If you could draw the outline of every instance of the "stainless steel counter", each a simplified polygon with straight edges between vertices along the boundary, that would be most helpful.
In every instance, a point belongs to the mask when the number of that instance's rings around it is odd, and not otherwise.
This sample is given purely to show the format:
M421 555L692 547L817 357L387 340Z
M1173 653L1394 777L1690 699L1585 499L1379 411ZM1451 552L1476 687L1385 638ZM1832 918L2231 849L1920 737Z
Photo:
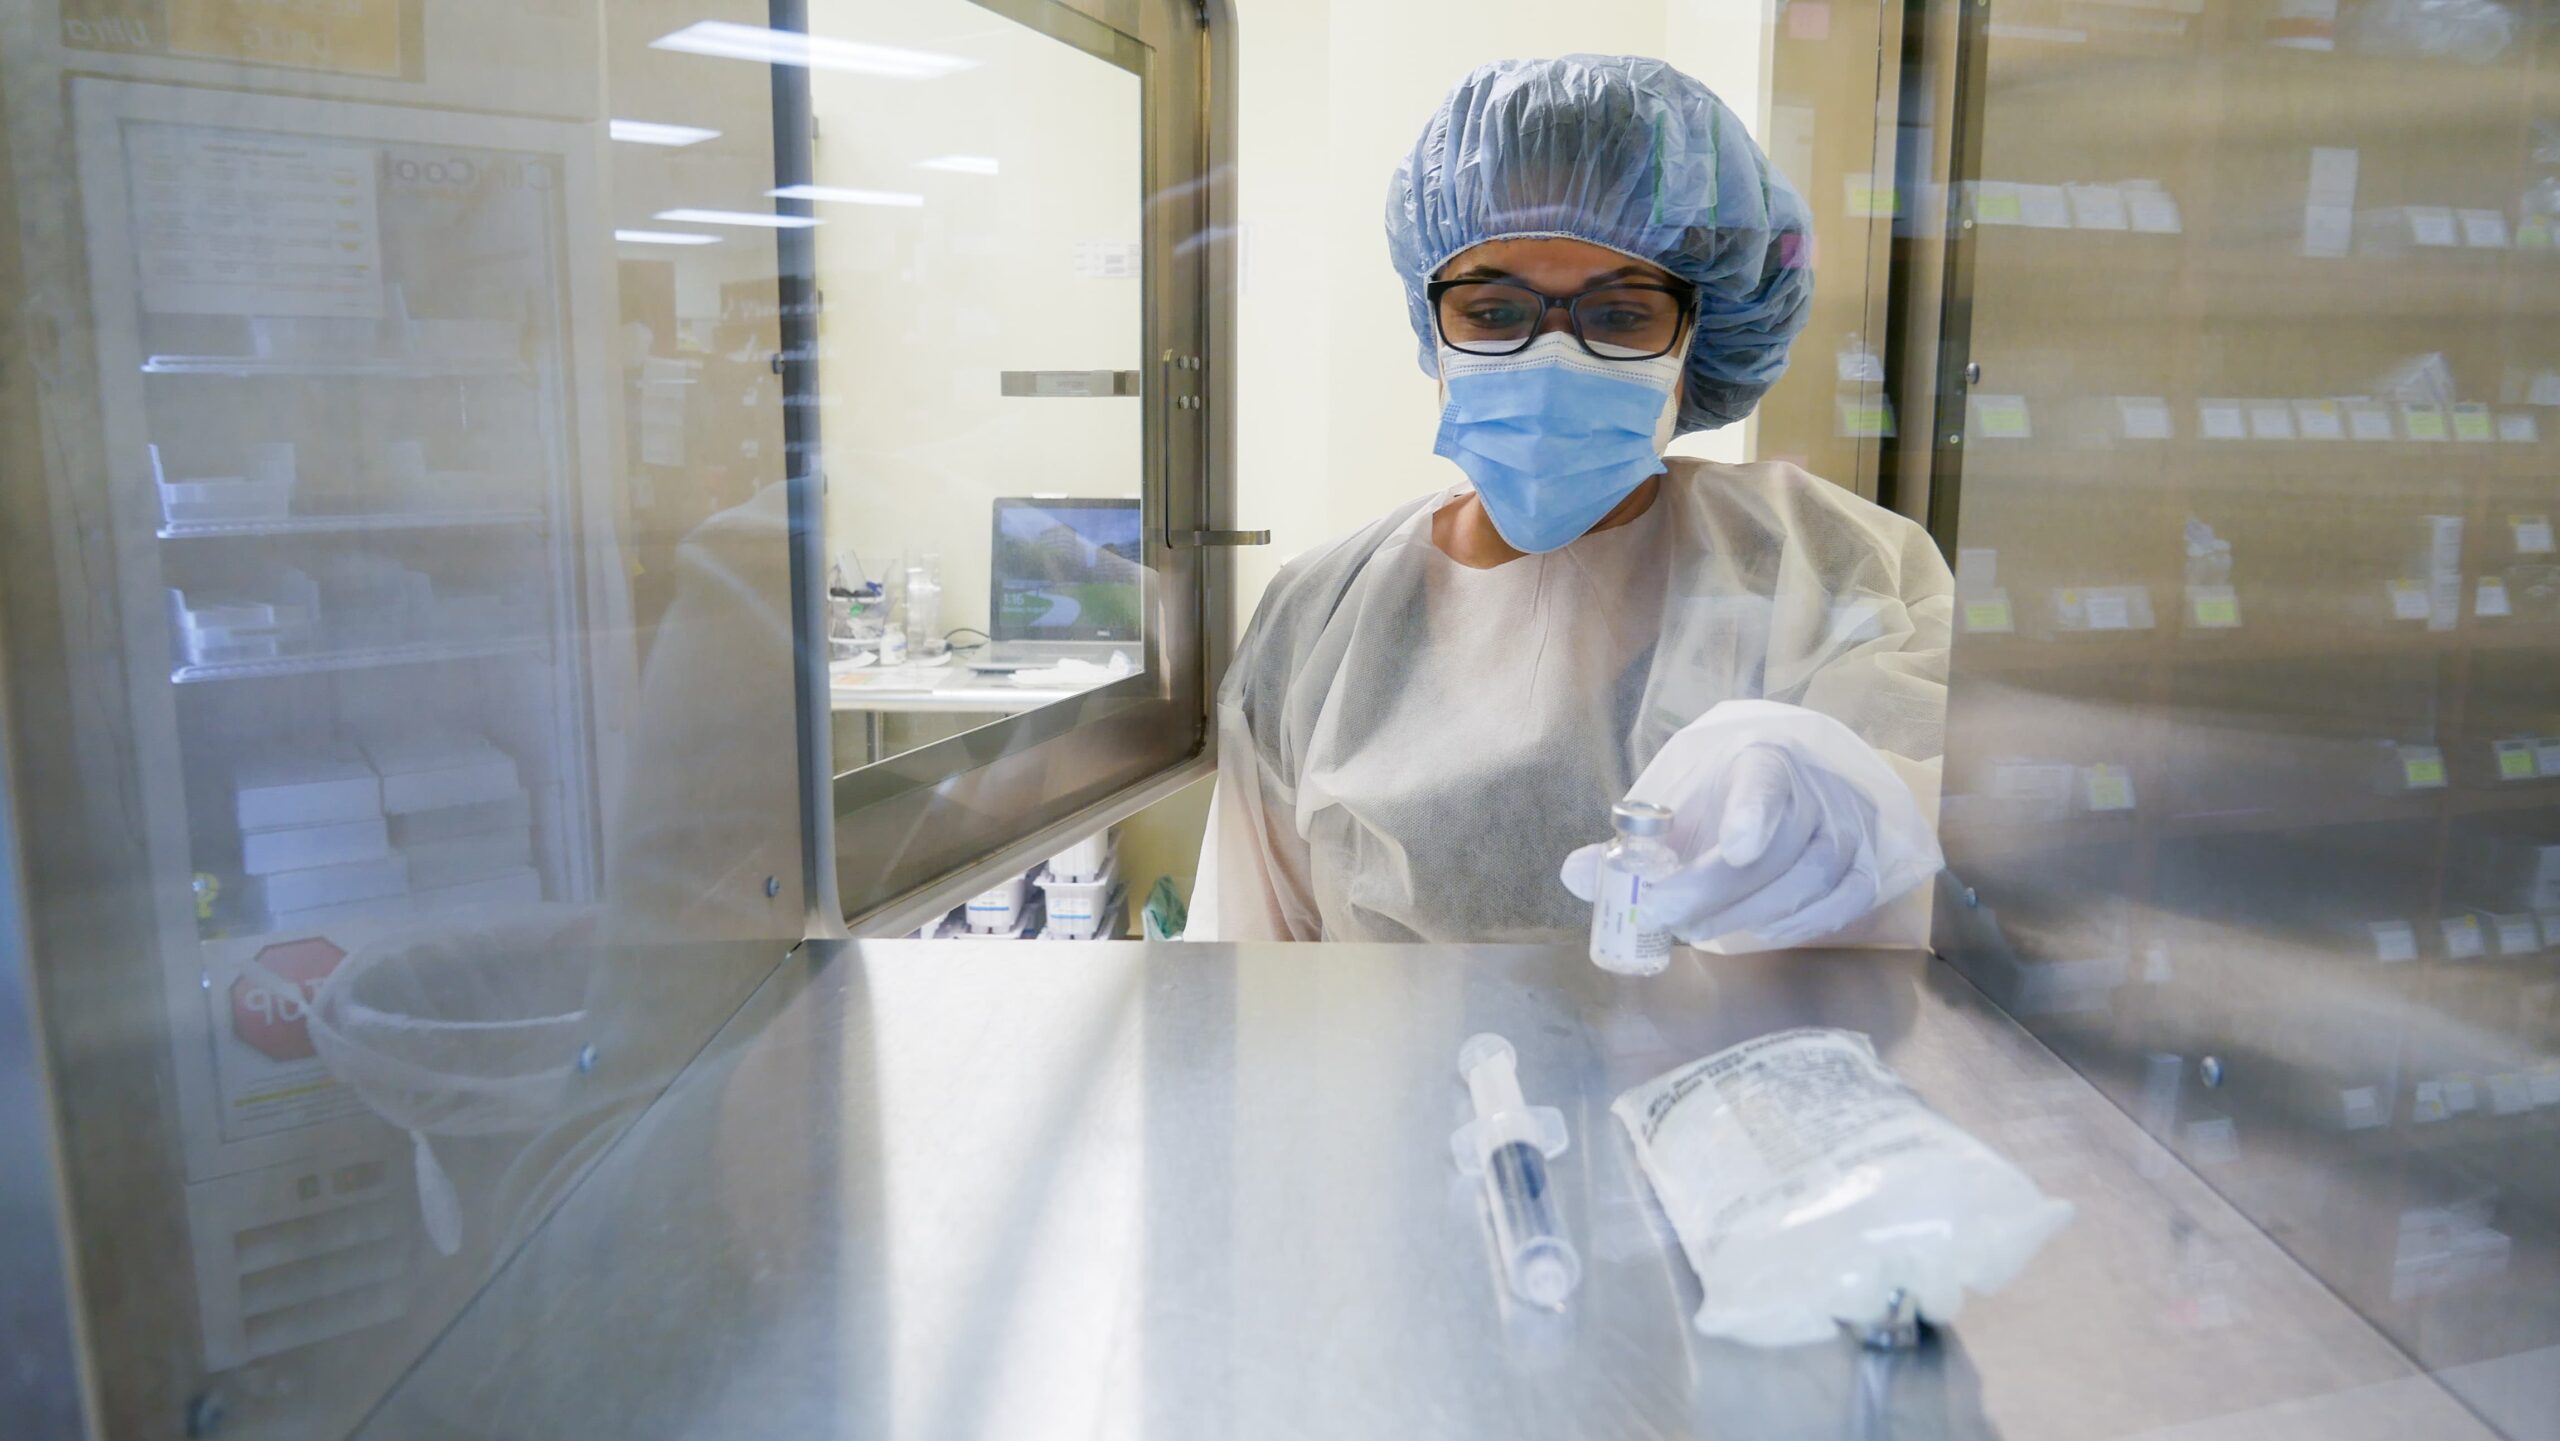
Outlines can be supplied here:
M784 969L594 1168L373 1417L364 1437L1204 1437L1660 1437L2465 1438L2491 1433L2103 1099L1944 966L1911 952L1679 958L1664 978L1624 983L1570 952L1524 948L979 944L873 943ZM1698 1290L1606 1106L1626 1086L1739 1039L1803 1023L1860 1028L1927 1098L2080 1208L2077 1219L2006 1292L1979 1301L1921 1352L1888 1357L1840 1344L1762 1353L1698 1337L1687 1324ZM1563 1107L1574 1137L1553 1178L1587 1273L1567 1316L1522 1313L1500 1295L1474 1194L1453 1173L1446 1137L1468 1112L1454 1053L1480 1029L1512 1039L1531 1101Z

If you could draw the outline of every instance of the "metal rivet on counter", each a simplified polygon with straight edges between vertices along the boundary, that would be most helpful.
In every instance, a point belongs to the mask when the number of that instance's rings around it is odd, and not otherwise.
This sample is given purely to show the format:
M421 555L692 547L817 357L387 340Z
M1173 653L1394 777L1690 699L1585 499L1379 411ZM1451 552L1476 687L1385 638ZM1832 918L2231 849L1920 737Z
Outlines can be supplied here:
M2218 1088L2223 1079L2223 1067L2218 1057L2208 1055L2201 1060L2200 1073L2203 1084L2208 1088Z
M1979 908L1979 894L1975 888L1967 887L1964 891L1962 897L1964 903L1967 908Z
M781 887L777 876L768 876L764 883L764 893L769 898L777 897Z

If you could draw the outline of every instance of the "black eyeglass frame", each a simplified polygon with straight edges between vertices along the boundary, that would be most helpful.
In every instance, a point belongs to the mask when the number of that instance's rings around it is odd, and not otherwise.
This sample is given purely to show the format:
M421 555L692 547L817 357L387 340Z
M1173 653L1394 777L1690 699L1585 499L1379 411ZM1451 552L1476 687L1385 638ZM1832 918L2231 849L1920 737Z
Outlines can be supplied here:
M1490 357L1509 356L1525 350L1546 332L1546 320L1557 306L1567 309L1569 333L1585 352L1600 360L1636 363L1657 359L1681 347L1695 319L1695 289L1648 280L1611 280L1566 297L1552 296L1518 281L1472 276L1428 281L1424 289L1435 332L1441 342L1462 353ZM1680 320L1669 342L1660 349L1640 355L1610 355L1595 349L1583 332L1579 303L1603 292L1621 292L1633 289L1667 294L1680 304ZM1518 344L1494 351L1456 342L1447 336L1440 298L1450 290L1462 286L1498 286L1535 296L1540 302L1539 314Z

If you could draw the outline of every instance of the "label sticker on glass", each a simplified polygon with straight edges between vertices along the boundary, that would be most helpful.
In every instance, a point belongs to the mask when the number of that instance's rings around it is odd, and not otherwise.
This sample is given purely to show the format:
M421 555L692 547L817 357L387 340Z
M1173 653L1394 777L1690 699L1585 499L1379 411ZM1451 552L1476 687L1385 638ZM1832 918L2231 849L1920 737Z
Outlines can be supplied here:
M1894 434L1889 401L1884 397L1862 398L1845 395L1837 400L1838 433L1845 438L1891 438Z
M2187 587L2191 618L2195 626L2201 629L2221 629L2236 628L2241 624L2240 607L2235 588L2228 585L2199 586Z
M2180 212L2175 200L2165 192L2135 187L2123 193L2132 229L2138 233L2175 234L2182 229Z
M2501 250L2509 245L2506 217L2502 211L2483 209L2464 209L2457 212L2465 247Z
M2093 812L2113 812L2130 810L2135 807L2133 783L2126 767L2113 763L2096 763L2087 768L2084 781L2087 809Z
M2516 552L2520 554L2551 554L2554 549L2554 535L2550 518L2543 514L2515 515L2509 518Z
M2123 437L2128 440L2169 440L2174 437L2170 408L2162 398L2147 396L2119 396L2117 400Z
M2294 438L2292 408L2288 402L2281 400L2252 400L2247 405L2250 431L2253 438L2263 440L2289 440Z
M2400 620L2427 620L2431 614L2429 588L2424 581L2402 578L2388 582L2388 590L2393 618Z
M2537 763L2540 774L2545 777L2560 778L2560 738L2542 737L2535 742Z
M2413 242L2419 246L2448 247L2457 245L2459 240L2455 217L2448 207L2413 206L2406 209Z
M2442 409L2436 405L2423 403L2412 403L2401 406L2402 431L2410 441L2439 442L2447 439L2446 417Z
M2495 917L2495 933L2499 950L2503 955L2512 956L2530 955L2541 949L2539 930L2535 917L2530 913Z
M2113 631L2132 629L2132 620L2129 599L2120 588L2086 591L2084 607L2087 628L2092 630Z
M2333 400L2298 400L2292 403L2296 427L2301 437L2306 440L2334 441L2345 439L2343 406Z
M2350 438L2360 442L2389 441L2394 439L2396 434L2391 414L2387 408L2373 402L2349 402L2346 407Z
M2482 577L2478 582L2475 593L2475 616L2482 618L2498 618L2512 615L2512 610L2508 594L2502 577Z
M2373 1087L2354 1087L2341 1091L2341 1111L2344 1128L2349 1130L2368 1129L2382 1125L2388 1119L2381 1106L2378 1090Z
M2489 1076L2486 1080L2491 1110L2496 1115L2514 1115L2531 1109L2534 1105L2529 1081L2522 1073L2504 1072Z
M2246 415L2240 403L2235 400L2206 399L2198 401L2199 429L2203 438L2217 440L2246 440L2248 433Z
M2444 1120L2448 1114L2442 1082L2432 1081L2420 1081L2414 1088L2413 1105L2413 1119L2419 1123L2430 1123Z
M1975 184L1974 207L1977 220L1982 224L1997 225L2019 224L2022 218L2021 207L2016 184L2009 182L1982 181Z
M2129 218L2124 193L2112 185L2073 185L2066 187L2076 228L2087 230L2123 231L2129 229Z
M2474 959L2483 955L2485 950L2484 934L2476 917L2468 914L2441 918L2440 930L2447 958L2457 960Z
M2443 1103L2448 1113L2459 1114L2477 1109L2479 1102L2476 1086L2472 1078L2465 1076L2445 1077L2442 1082Z
M2011 603L2005 590L1994 590L1989 596L1965 601L1964 606L1965 628L1970 633L1991 633L2002 634L2014 632L2014 624Z
M2536 418L2530 411L2506 411L2498 414L2497 421L2499 438L2502 442L2531 444L2538 443L2538 427Z
M2372 939L2377 960L2386 963L2401 963L2415 960L2417 955L2414 929L2408 922L2401 920L2370 922L2368 928Z
M2495 422L2488 405L2477 402L2462 402L2454 405L2451 416L2456 441L2474 443L2493 442L2495 438Z
M2031 437L2027 404L2023 396L2011 395L1976 394L1972 398L1977 433L1985 439L2024 439Z
M2497 773L2502 781L2528 780L2538 778L2540 770L2535 743L2529 739L2495 741L2494 746Z
M2536 1068L2528 1077L2530 1092L2536 1106L2560 1105L2560 1065L2544 1064Z
M2442 754L2438 747L2430 746L2404 746L2400 748L2401 766L2406 786L2411 789L2442 788L2446 783L2446 771Z

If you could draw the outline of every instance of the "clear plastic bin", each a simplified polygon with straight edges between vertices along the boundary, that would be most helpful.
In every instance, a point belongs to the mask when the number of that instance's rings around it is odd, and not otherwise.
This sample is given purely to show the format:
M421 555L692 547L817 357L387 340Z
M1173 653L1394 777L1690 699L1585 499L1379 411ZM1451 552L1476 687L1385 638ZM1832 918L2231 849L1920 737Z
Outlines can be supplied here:
M1115 907L1125 902L1124 888L1115 874L1088 881L1063 881L1044 875L1038 882L1044 894L1047 915L1046 936L1056 939L1091 939L1102 934Z
M1031 877L1027 874L1001 883L970 899L963 908L966 924L970 932L982 935L999 935L1019 931L1032 890Z

